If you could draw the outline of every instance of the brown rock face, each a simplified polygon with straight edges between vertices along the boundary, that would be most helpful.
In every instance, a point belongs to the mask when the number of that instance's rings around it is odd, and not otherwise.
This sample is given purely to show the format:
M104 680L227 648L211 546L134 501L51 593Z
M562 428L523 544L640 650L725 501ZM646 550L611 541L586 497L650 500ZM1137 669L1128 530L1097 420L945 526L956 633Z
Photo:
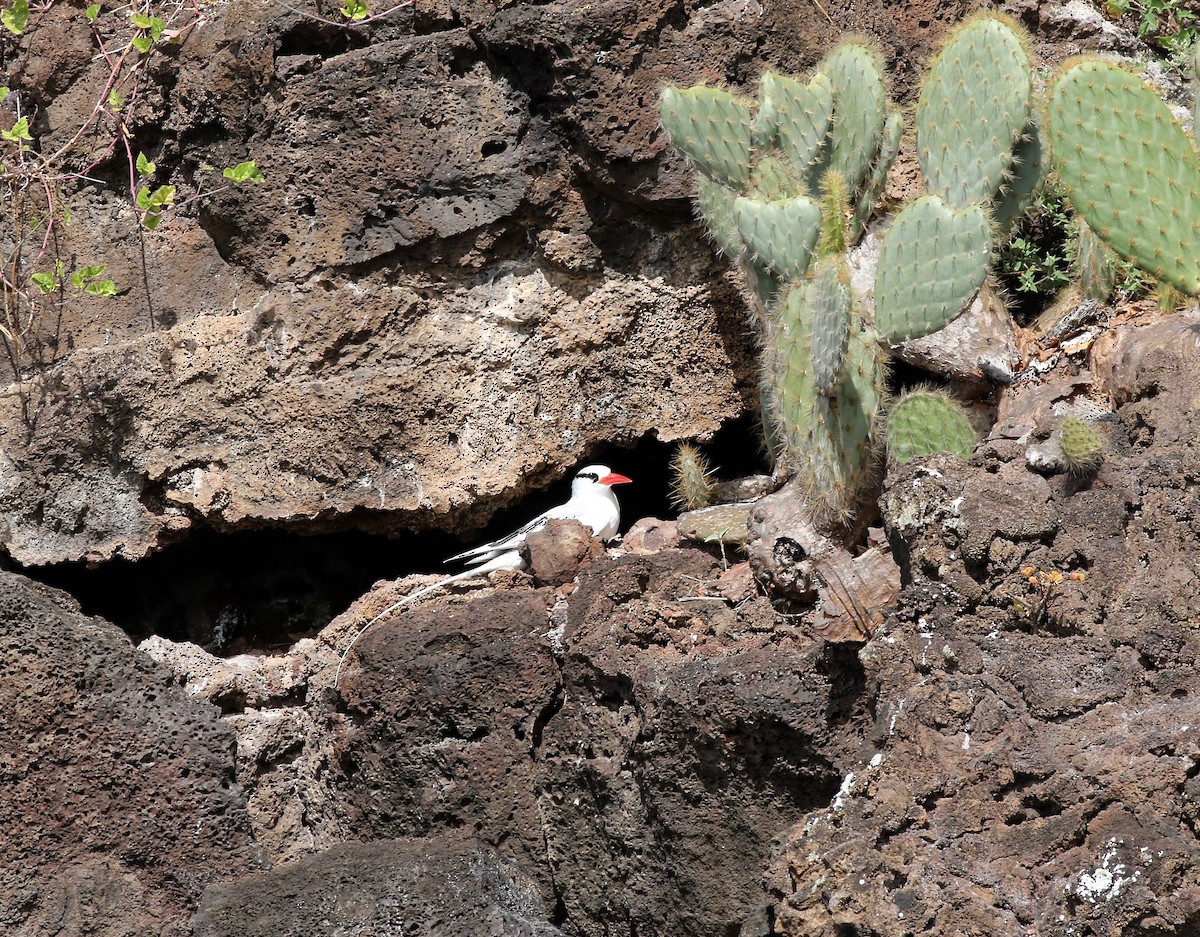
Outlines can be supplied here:
M1195 558L1200 536L1200 501L1191 481L1200 476L1200 444L1178 428L1197 423L1193 344L1153 344L1155 324L1143 338L1131 333L1125 347L1155 350L1126 358L1125 386L1132 388L1116 415L1135 443L1129 454L1108 453L1096 479L1041 478L1017 459L973 466L939 455L890 475L882 507L907 580L899 611L861 655L869 685L877 686L875 729L863 737L863 767L846 777L835 801L793 831L785 855L794 888L780 914L787 934L938 934L1193 934L1200 926L1200 849L1197 845L1197 669L1200 574Z
M563 932L546 922L547 911L531 881L512 862L502 859L495 851L462 835L454 834L432 841L428 839L344 844L276 871L249 876L232 885L210 888L193 923L193 937L319 937L338 932L377 934L423 933L435 937L562 937Z
M184 935L204 887L217 879L235 877L261 867L243 796L234 778L234 733L210 704L188 699L167 671L134 649L125 635L106 622L81 616L64 595L40 588L21 577L2 572L0 582L0 708L0 788L0 931L30 936L69 933Z
M352 522L388 531L465 527L559 476L601 445L705 437L755 403L755 365L734 280L688 220L691 173L658 128L657 94L665 82L753 82L765 66L800 72L816 61L836 28L874 32L894 61L899 92L939 32L969 4L806 3L542 4L495 5L421 0L365 27L346 30L276 5L219 4L151 69L128 119L132 149L145 151L184 201L201 190L220 192L169 212L155 231L141 230L129 205L123 156L103 159L95 172L120 184L63 191L76 221L62 232L64 255L105 266L121 293L107 300L73 296L40 329L41 351L0 398L0 545L26 565L142 556L201 522L225 529L280 524L330 530ZM78 10L56 4L21 41L9 85L44 111L32 129L47 152L68 141L90 113L109 73ZM231 165L253 157L266 175L262 185L221 188L204 167ZM101 32L128 28L123 13L105 10L96 25Z
M724 601L692 601L698 582L717 579L721 570L701 551L671 551L599 561L583 571L578 590L549 611L550 590L502 592L469 603L413 610L402 627L379 630L360 645L360 669L342 678L349 725L335 757L340 795L348 808L346 835L373 840L427 834L450 827L466 827L519 863L538 883L564 929L577 934L704 934L733 932L767 902L761 883L763 853L774 833L832 795L839 777L828 746L840 665L809 640L750 630Z

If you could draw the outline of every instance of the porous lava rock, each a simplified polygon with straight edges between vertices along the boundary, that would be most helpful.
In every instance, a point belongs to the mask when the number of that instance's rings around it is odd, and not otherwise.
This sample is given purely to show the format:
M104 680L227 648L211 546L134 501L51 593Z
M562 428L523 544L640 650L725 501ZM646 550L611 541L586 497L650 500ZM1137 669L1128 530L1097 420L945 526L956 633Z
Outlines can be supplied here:
M193 937L325 937L334 932L378 935L420 933L432 937L564 937L563 932L549 923L546 909L533 883L513 862L502 859L495 851L461 834L450 833L442 837L337 845L317 855L259 874L247 876L233 884L210 888L193 923Z
M1108 452L1095 478L1041 477L1012 448L1007 461L985 446L971 463L935 455L888 474L882 512L906 578L900 606L860 655L868 684L875 688L875 727L863 735L859 769L846 776L836 798L793 830L782 856L789 882L780 912L785 934L888 934L1188 935L1200 929L1200 846L1197 839L1199 672L1200 571L1194 559L1200 538L1200 448L1194 433L1178 431L1200 420L1194 326L1184 317L1124 336L1117 421L1132 442L1128 450Z
M167 670L136 650L123 632L107 622L82 615L69 597L6 571L0 575L0 746L0 931L26 937L73 933L184 935L206 885L263 868L234 768L234 732L210 703L188 697Z

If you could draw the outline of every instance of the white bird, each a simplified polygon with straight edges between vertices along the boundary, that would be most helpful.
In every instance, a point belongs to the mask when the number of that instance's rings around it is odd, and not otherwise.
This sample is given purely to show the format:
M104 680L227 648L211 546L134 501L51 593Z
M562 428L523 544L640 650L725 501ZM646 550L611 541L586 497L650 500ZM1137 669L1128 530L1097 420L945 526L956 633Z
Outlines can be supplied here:
M500 569L524 569L527 564L520 551L528 535L542 528L552 519L577 520L606 542L618 533L620 518L619 502L610 486L632 482L629 478L614 472L604 465L589 465L577 472L572 483L571 497L568 501L537 516L509 535L463 552L449 558L445 562L465 560L470 568L425 587L394 603L373 618L357 632L341 656L335 676L334 689L338 686L341 671L350 651L369 628L377 621L401 606L408 604L429 593L461 580L481 576Z

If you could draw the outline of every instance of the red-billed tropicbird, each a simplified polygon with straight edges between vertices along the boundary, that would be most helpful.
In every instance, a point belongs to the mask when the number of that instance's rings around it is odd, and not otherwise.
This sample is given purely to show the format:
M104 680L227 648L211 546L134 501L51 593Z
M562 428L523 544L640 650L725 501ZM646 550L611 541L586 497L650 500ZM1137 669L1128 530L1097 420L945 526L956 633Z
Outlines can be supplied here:
M464 559L471 567L421 589L394 603L373 618L357 632L341 657L335 675L334 688L338 686L341 670L351 649L374 623L394 610L444 586L466 579L481 576L500 569L524 569L527 564L520 551L528 535L542 528L551 519L573 519L590 528L594 535L608 541L618 533L620 518L619 504L611 486L631 482L629 478L614 472L604 465L589 465L577 472L572 483L571 497L568 501L537 516L509 535L447 558L446 563Z

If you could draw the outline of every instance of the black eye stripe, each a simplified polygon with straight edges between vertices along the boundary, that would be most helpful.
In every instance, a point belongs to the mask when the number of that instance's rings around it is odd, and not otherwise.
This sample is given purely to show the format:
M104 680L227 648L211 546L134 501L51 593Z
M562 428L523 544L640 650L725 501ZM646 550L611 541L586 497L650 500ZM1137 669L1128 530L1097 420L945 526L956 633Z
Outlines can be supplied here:
M583 479L590 479L594 481L598 481L598 474L589 472L580 473L577 477Z

